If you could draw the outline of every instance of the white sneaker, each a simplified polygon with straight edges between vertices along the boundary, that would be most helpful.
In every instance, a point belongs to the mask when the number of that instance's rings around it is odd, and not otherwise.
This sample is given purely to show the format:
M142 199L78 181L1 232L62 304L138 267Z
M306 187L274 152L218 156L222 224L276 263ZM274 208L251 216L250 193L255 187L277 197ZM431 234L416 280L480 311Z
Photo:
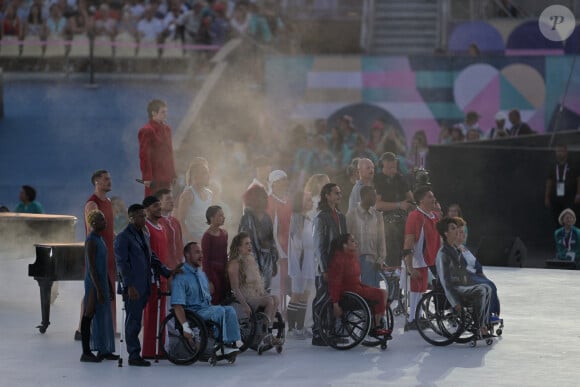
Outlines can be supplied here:
M223 348L223 354L226 355L230 355L239 352L239 350L238 348L234 348L225 346Z

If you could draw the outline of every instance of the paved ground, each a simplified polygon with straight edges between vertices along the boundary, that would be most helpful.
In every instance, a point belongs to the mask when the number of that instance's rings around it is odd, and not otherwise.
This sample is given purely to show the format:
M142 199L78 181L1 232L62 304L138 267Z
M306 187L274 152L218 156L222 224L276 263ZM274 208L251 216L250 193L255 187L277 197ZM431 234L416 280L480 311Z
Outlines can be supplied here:
M234 365L219 363L214 369L205 362L179 368L164 360L147 369L128 367L118 368L116 362L93 364L79 363L80 343L71 339L78 320L78 305L83 291L81 282L61 282L59 296L51 312L51 326L43 336L34 328L40 321L39 293L37 283L27 276L27 266L33 259L3 260L0 275L0 325L3 329L0 344L0 384L6 386L89 386L94 385L135 386L184 385L209 386L371 386L375 385L420 386L464 386L477 385L500 386L577 386L580 375L580 337L578 299L580 292L580 271L503 268L487 268L488 275L498 284L506 326L503 335L492 347L482 344L475 348L456 344L442 348L431 347L415 332L403 333L401 319L397 317L394 338L387 350L359 347L343 352L327 348L312 347L308 342L288 340L281 356L271 351L260 357L253 351L242 354Z

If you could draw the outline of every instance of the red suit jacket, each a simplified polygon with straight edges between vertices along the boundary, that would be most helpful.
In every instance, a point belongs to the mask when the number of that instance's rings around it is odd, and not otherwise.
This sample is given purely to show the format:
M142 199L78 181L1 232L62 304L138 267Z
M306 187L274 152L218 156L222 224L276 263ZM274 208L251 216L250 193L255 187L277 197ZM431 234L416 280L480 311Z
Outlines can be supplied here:
M172 138L172 129L167 125L151 120L140 129L138 134L140 166L143 180L153 182L153 187L145 189L145 196L152 195L158 190L164 188L170 188L172 182L176 175L173 153Z
M167 239L167 260L165 264L169 269L173 269L179 265L183 260L183 249L182 230L179 222L174 216L164 216L159 221L165 231Z

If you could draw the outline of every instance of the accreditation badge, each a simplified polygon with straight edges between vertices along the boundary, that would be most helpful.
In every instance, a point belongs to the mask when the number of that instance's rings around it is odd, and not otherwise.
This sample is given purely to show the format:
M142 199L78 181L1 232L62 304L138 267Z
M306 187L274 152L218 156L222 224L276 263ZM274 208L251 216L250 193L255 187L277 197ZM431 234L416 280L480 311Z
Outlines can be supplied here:
M556 193L557 193L557 197L563 197L565 193L565 183L563 182L557 182Z

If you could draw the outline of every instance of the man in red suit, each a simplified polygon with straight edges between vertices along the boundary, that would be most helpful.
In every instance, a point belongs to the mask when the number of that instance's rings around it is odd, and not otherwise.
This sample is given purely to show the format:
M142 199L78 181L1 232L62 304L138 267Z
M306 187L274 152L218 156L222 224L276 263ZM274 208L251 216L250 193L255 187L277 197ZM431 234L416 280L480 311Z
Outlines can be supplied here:
M168 110L165 102L160 100L152 100L147 107L149 119L148 123L141 128L138 133L140 166L142 174L142 179L145 186L145 196L153 195L158 190L164 188L170 188L176 177L173 153L172 138L172 130L165 122Z
M143 204L146 214L146 228L150 238L150 244L152 252L156 255L162 264L169 267L168 259L167 240L167 236L165 230L161 224L162 213L160 200L154 196L148 196L143 200ZM158 289L156 284L152 284L151 293L144 311L143 318L143 335L142 358L154 358L156 353L157 313L158 315ZM159 322L165 318L166 302L166 297L162 295L161 300ZM160 288L162 292L168 292L168 286L167 281L163 276L160 280ZM159 343L160 348L163 343Z
M162 216L158 221L165 230L167 238L167 254L168 260L165 265L172 270L173 269L183 262L183 243L181 226L178 219L171 215L174 208L174 199L171 190L167 189L161 189L154 194L160 200Z

